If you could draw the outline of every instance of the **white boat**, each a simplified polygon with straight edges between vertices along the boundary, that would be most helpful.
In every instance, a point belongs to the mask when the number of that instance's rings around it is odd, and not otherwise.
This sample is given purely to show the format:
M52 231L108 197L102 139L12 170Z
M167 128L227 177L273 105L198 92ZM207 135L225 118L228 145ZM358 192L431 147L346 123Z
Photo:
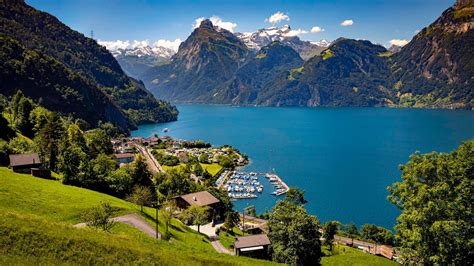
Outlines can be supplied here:
M169 131L169 129L167 128L165 128L161 131L165 133Z

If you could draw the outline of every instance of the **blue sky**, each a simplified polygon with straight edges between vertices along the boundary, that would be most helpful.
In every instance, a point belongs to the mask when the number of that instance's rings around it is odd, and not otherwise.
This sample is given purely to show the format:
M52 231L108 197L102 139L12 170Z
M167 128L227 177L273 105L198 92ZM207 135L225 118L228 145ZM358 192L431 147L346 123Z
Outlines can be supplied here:
M410 40L417 31L430 24L446 9L453 4L455 0L320 0L302 1L262 0L222 1L210 0L204 1L162 0L25 0L34 7L52 14L72 28L87 35L93 30L95 38L102 41L148 40L151 44L158 40L184 40L193 30L193 24L197 18L216 16L239 32L249 32L272 25L266 19L278 12L284 13L280 18L287 16L290 20L279 20L277 25L290 24L293 30L299 30L306 32L298 36L305 40L334 40L341 37L365 39L388 46L391 40ZM310 30L317 25L322 31L315 33ZM347 27L340 24L346 20L352 20L353 24L346 22Z

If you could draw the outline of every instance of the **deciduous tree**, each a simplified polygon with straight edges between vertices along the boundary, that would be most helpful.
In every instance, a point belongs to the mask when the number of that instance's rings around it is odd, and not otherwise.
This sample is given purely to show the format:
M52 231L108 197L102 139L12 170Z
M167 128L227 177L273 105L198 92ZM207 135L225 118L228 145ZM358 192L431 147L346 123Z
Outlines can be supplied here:
M320 225L316 217L308 214L303 205L298 204L301 200L295 200L285 197L285 199L278 201L276 205L272 210L268 223L269 231L268 235L271 241L271 251L273 260L283 263L295 265L313 265L318 264L322 255L321 253L320 232L319 233Z
M410 161L401 167L402 173L402 181L394 184L389 188L390 195L388 199L402 211L397 219L396 232L397 243L401 246L403 258L407 264L471 265L474 254L473 242L474 236L473 224L474 216L473 204L474 186L474 141L470 141L461 145L457 150L447 154L434 152L422 155L418 153L412 155Z
M149 188L145 186L139 186L141 185L134 187L132 194L130 194L127 198L127 200L135 204L140 206L141 212L143 212L143 206L149 205L152 204L153 200L153 196Z
M202 206L192 205L184 211L181 215L181 219L189 222L193 225L197 225L198 229L198 232L200 232L200 227L201 225L205 225L208 221L210 208L207 206Z
M329 250L332 250L333 246L334 237L338 231L340 224L339 222L335 221L330 221L323 225L323 233L324 243L325 245L329 246Z

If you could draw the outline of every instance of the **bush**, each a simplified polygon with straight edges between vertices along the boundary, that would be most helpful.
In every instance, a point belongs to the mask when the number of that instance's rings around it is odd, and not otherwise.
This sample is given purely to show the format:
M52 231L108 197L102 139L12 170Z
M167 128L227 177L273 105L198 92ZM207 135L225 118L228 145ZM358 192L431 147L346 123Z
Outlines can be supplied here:
M111 218L115 212L112 206L107 202L106 202L96 207L91 208L85 211L84 212L81 217L84 222L89 226L95 227L103 230L109 232L112 227L114 226L115 222Z

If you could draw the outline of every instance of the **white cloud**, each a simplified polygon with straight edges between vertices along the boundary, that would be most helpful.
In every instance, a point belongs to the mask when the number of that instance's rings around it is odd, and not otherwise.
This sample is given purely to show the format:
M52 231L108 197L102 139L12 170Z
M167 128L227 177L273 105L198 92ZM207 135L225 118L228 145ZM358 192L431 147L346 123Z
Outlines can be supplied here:
M391 45L402 46L400 47L404 46L409 43L409 40L403 39L392 39L390 42Z
M298 30L291 30L288 32L283 34L283 36L288 37L292 37L297 36L303 34L307 34L308 32L308 31L300 29L296 29Z
M140 40L134 40L132 44L129 46L132 48L139 48L149 46L149 41L147 40L138 41Z
M275 24L281 21L285 21L283 20L289 21L290 19L290 17L286 14L282 12L278 11L265 20L266 21L270 22L271 24Z
M233 33L234 32L236 27L237 27L237 24L232 22L227 21L223 21L220 17L216 16L212 16L210 19L210 20L214 26L218 26L219 27L227 30ZM193 27L194 29L200 26L201 22L206 19L203 17L201 17L196 19L194 25L193 23Z
M312 26L311 32L316 33L322 32L325 31L324 29L318 26L314 26L313 28Z
M119 40L115 41L100 41L99 39L98 43L103 46L105 46L108 50L112 50L125 49L129 47L130 46L130 42L127 40L123 41Z
M354 23L355 22L351 19L347 20L344 20L343 23L342 21L340 25L343 26L352 26Z
M155 42L154 45L156 47L163 47L171 49L177 52L180 44L181 44L182 40L178 38L173 41L169 40L165 40L161 39Z

